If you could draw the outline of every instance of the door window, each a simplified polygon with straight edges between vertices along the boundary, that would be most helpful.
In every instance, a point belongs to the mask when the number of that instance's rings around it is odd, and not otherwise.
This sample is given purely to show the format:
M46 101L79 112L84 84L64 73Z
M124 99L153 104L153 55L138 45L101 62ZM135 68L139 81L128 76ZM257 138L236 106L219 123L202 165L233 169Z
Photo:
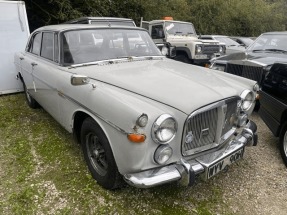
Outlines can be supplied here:
M161 39L165 37L164 35L163 26L161 25L154 25L153 27L152 25L152 30L151 35L153 39Z
M54 50L53 48L54 42L53 43L54 33L50 32L44 32L43 34L42 45L41 52L41 56L47 59L52 60L53 60L54 56Z
M29 52L33 52L31 53L38 55L40 54L41 42L41 33L36 34L33 38L33 42L32 45L29 50Z

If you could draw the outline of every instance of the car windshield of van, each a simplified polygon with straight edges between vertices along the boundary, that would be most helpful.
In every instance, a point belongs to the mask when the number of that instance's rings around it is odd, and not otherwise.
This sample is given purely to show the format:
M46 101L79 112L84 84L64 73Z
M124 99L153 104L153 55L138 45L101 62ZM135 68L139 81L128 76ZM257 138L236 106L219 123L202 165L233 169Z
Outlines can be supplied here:
M287 33L286 35L282 34L281 35L271 34L264 34L259 37L256 40L250 47L249 45L248 51L257 52L267 52L284 53L284 55L287 51L287 42L286 44L287 38Z
M191 23L187 23L171 22L165 22L165 27L166 31L168 34L177 35L196 35L196 33L192 24Z
M80 30L74 30L68 31L63 34L62 42L63 56L63 61L64 65L80 64L99 61L126 58L132 57L151 56L162 56L161 53L152 40L147 32L142 30L120 29L82 29Z

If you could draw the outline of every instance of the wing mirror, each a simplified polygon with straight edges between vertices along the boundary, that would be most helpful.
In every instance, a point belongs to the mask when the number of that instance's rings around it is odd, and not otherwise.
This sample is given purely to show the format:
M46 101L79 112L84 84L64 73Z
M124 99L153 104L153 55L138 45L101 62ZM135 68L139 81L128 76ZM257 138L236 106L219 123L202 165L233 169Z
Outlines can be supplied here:
M72 75L71 78L71 84L74 86L78 86L82 85L91 84L93 88L96 88L95 84L90 83L90 78L86 76L80 75Z

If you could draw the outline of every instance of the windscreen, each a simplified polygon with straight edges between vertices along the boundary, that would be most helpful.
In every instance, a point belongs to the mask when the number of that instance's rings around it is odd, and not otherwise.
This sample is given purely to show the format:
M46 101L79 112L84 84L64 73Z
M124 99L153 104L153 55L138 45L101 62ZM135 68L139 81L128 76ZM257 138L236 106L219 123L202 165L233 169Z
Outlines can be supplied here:
M118 59L123 58L131 57L152 56L161 56L160 52L146 31L127 29L83 29L79 30L66 31L63 35L62 45L63 53L63 60L65 65L78 64L106 60Z
M165 28L167 33L175 35L176 34L183 35L196 34L196 33L192 24L191 23L187 23L171 22L165 22Z
M250 47L249 45L248 51L259 51L270 50L287 51L287 33L286 35L280 34L282 35L268 34L264 34L266 35L262 35L256 39L256 40Z

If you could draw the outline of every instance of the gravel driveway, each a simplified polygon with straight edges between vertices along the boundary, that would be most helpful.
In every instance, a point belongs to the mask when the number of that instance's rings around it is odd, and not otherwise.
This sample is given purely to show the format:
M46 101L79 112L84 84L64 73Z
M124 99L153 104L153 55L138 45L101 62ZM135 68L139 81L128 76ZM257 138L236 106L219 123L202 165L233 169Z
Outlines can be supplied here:
M230 171L226 174L233 180L227 180L223 177L217 181L221 184L224 189L223 194L223 199L230 203L230 208L233 213L240 214L282 215L287 215L287 170L281 159L278 147L278 138L274 137L271 132L261 119L257 113L253 113L252 118L256 123L258 127L258 131L259 141L257 147L247 148L245 153L245 157L243 161L238 164L243 168L236 168L236 171ZM246 168L242 167L246 164Z

